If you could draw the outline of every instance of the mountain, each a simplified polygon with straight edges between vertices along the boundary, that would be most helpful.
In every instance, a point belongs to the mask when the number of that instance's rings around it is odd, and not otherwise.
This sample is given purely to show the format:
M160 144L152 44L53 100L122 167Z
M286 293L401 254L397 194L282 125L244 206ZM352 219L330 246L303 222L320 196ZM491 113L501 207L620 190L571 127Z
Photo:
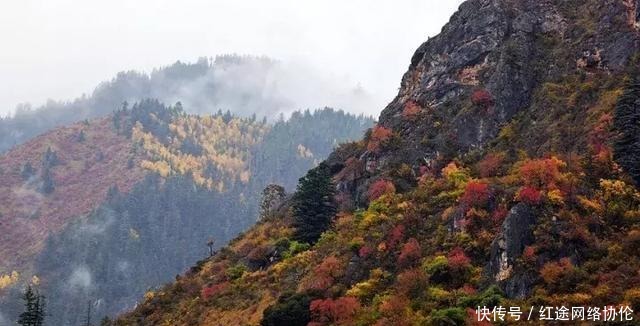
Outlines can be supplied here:
M222 55L215 58L201 58L193 63L177 62L171 65L155 69L148 73L133 71L121 71L111 80L102 82L90 93L70 101L50 101L34 109L28 104L19 105L12 116L0 118L0 153L25 142L35 136L55 128L88 119L102 117L110 113L125 101L132 103L148 98L158 99L165 103L181 102L188 113L204 115L229 110L242 117L258 116L276 120L279 114L288 114L299 109L331 104L362 112L373 103L372 96L362 89L325 81L321 76L307 67L280 62L269 58L233 55Z
M166 106L157 100L146 99L132 105L127 104L105 117L80 122L44 133L0 156L0 309L5 320L15 320L22 307L19 298L24 284L32 284L46 294L50 325L76 325L82 322L89 302L95 316L113 315L131 308L150 287L170 281L176 275L256 222L260 209L259 201L264 188L273 182L292 189L296 179L323 159L340 143L360 137L373 122L370 118L358 117L328 108L314 111L294 112L288 120L279 120L274 123L235 116L228 112L202 116L185 113L180 102L172 106ZM214 241L208 249L207 242Z
M148 293L135 309L104 325L490 325L478 319L477 307L520 307L523 314L534 308L533 320L541 324L539 308L601 307L632 308L627 317L640 318L640 201L638 165L640 155L639 2L611 0L467 0L438 34L420 46L412 57L397 97L382 111L378 124L368 131L362 140L340 146L325 161L301 178L295 193L282 204L272 206L267 217L218 252L169 284Z

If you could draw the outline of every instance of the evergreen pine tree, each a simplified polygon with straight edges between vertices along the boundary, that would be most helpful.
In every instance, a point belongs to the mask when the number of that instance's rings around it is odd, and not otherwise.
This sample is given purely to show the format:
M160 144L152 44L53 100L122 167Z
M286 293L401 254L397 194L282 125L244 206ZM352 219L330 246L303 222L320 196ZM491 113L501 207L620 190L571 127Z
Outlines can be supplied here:
M619 135L614 144L614 159L626 172L634 178L636 184L640 185L640 88L640 78L636 77L631 80L624 93L617 102L615 109L614 126Z
M87 139L86 138L84 130L81 130L77 137L77 141L79 142L83 142Z
M58 157L55 151L53 151L49 146L43 156L42 163L43 168L47 169L57 165L59 162Z
M41 295L29 285L26 289L23 298L25 307L25 311L21 313L17 322L19 325L26 326L42 326L44 321L45 309L45 298Z
M45 297L41 295L37 294L36 303L36 307L35 316L34 318L35 322L34 326L41 326L44 324L45 308Z
M294 227L296 228L295 236L296 240L311 243L315 242L320 236L329 226L336 212L336 208L333 199L335 192L335 188L332 182L328 165L322 162L319 166L309 171L305 176L300 179L296 192L293 198Z
M28 163L25 163L21 171L21 177L25 180L27 180L32 177L35 173L36 172L31 163L27 162Z
M86 314L85 321L83 324L83 326L92 326L91 319L91 309L92 303L90 299L87 303L87 309Z
M40 190L41 193L45 194L49 194L53 192L55 188L55 186L50 172L48 168L45 168L43 172L42 179L42 184Z

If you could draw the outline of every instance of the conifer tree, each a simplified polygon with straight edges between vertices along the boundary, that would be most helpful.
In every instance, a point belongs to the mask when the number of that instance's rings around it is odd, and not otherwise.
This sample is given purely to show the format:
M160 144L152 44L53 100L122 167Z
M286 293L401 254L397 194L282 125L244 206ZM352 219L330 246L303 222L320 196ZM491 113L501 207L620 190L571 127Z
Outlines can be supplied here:
M636 184L640 185L640 145L640 78L636 77L631 80L624 93L618 101L615 108L614 125L619 135L614 144L614 158L617 163L620 164L625 171L634 178Z
M21 177L25 180L27 180L33 176L36 172L31 163L27 162L28 163L25 163L21 171Z
M305 176L300 179L296 192L293 198L293 203L294 225L296 229L295 238L300 241L311 243L315 242L320 236L329 226L336 212L336 208L333 199L335 192L335 188L332 182L328 165L322 162L319 166L309 171Z
M21 313L18 320L18 324L24 326L42 326L44 321L45 307L45 297L41 295L29 285L26 289L23 298L25 307L25 311Z
M83 326L92 326L91 319L91 309L92 303L90 299L87 304L87 309L86 314L85 321L83 324Z
M42 184L40 190L40 192L44 194L48 194L52 193L55 189L55 187L49 168L45 168L43 172L42 179Z

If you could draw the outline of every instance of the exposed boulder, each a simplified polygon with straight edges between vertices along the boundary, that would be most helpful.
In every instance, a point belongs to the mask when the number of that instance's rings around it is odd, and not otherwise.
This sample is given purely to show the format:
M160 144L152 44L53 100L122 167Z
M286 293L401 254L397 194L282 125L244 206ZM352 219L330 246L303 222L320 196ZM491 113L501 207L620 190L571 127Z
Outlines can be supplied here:
M490 275L500 286L507 296L520 298L527 296L534 278L524 271L519 271L516 265L516 261L522 254L526 246L534 242L534 238L532 229L537 219L534 210L529 206L523 203L519 203L510 210L502 225L502 231L494 241L491 248L491 256L488 267Z

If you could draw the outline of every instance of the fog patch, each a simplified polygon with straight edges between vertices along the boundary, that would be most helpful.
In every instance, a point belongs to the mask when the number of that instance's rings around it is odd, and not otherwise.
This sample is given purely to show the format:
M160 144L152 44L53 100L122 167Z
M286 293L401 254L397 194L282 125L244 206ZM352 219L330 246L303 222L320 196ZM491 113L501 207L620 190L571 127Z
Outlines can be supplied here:
M88 267L84 266L79 266L74 269L69 278L67 282L68 285L71 290L80 291L85 291L89 290L92 284L92 275Z
M0 311L0 325L11 325L8 318L6 317L2 311Z
M21 217L34 218L38 218L40 209L44 202L44 196L33 187L36 177L34 176L19 187L14 187L13 190L14 204Z
M115 222L115 218L111 210L103 207L104 208L99 208L105 212L102 214L97 214L92 216L91 218L85 219L78 225L74 231L75 232L74 236L84 239L88 235L97 235L102 234ZM100 219L96 218L100 216Z
M116 268L118 272L123 273L127 273L127 272L129 269L131 264L127 261L120 261L116 264Z
M157 86L152 89L161 91L150 95L170 104L180 101L187 112L199 114L209 114L229 110L236 115L247 116L254 114L259 117L276 118L281 114L287 116L295 110L312 109L326 106L357 113L370 112L382 101L362 87L348 79L330 75L313 68L308 63L291 61L283 62L264 57L227 55L209 59L203 58L192 64L183 64L187 66L206 68L200 71L199 75L177 80L171 67L159 70L150 75L150 82Z

